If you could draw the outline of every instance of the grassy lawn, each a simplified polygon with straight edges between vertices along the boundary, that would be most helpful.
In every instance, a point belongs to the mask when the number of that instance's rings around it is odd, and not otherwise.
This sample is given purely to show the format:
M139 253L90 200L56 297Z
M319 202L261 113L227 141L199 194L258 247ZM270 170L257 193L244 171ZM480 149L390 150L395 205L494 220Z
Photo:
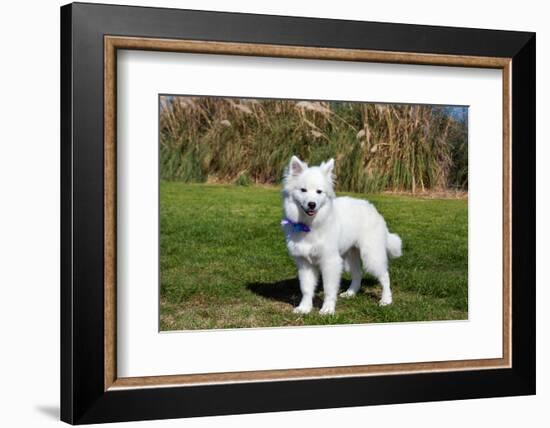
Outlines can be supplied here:
M318 287L314 312L305 316L293 314L292 309L301 300L295 265L286 250L283 234L279 224L282 216L280 190L276 188L160 182L160 261L161 279L160 302L160 330L170 330L307 325L467 319L467 232L467 200L414 198L409 196L373 195L366 196L384 216L392 232L398 233L403 241L403 256L391 263L390 271L394 304L379 308L380 286L373 277L365 276L360 293L353 299L338 299L335 316L323 317L318 314L322 299L322 286ZM349 276L343 276L342 290L349 286Z

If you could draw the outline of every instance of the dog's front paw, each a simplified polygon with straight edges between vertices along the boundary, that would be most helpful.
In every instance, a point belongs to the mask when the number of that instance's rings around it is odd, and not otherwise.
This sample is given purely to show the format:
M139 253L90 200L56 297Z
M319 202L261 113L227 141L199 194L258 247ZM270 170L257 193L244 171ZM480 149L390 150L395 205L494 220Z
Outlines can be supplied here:
M347 298L351 298L355 296L356 296L356 292L352 290L349 289L339 294L340 297Z
M333 315L335 312L335 303L333 302L327 303L325 302L321 308L319 313L322 315Z
M312 306L299 304L301 305L294 308L293 313L298 314L307 314L311 312Z

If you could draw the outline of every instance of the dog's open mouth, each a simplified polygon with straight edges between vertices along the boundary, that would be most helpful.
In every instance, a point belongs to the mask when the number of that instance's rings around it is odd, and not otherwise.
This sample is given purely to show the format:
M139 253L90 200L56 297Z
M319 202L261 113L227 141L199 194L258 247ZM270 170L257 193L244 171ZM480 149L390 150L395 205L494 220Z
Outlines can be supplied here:
M312 216L316 214L316 210L314 209L309 209L303 208L304 212L309 216Z

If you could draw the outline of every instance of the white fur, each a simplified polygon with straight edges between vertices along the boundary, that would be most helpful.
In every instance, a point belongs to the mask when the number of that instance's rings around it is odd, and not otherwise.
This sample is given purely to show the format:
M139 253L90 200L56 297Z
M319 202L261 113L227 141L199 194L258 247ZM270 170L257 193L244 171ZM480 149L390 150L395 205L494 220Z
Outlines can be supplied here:
M381 306L393 303L388 268L388 256L397 257L401 256L401 240L398 235L389 232L384 219L372 204L366 201L348 197L336 197L333 188L333 177L334 159L324 162L319 166L310 167L293 155L285 175L283 195L283 206L285 217L295 223L304 223L310 227L310 232L295 232L291 225L283 225L289 254L295 259L298 270L302 299L294 311L298 313L309 313L312 308L313 297L320 273L323 279L324 299L320 314L334 314L342 271L350 272L352 281L348 290L340 294L343 297L353 297L358 291L361 284L363 269L377 278L382 286Z

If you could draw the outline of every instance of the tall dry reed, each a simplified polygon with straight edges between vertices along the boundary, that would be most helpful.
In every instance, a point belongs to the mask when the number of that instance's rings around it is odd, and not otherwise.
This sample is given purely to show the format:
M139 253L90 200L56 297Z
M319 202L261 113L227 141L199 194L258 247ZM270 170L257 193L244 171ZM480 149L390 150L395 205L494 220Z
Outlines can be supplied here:
M404 190L413 191L453 188L467 189L467 125L465 121L455 119L448 108L418 105L392 105L337 102L238 99L205 97L161 97L160 130L160 170L162 179L195 182L211 180L241 184L256 183L278 183L291 156L295 154L313 165L333 156L336 160L338 190L369 192L385 190Z

